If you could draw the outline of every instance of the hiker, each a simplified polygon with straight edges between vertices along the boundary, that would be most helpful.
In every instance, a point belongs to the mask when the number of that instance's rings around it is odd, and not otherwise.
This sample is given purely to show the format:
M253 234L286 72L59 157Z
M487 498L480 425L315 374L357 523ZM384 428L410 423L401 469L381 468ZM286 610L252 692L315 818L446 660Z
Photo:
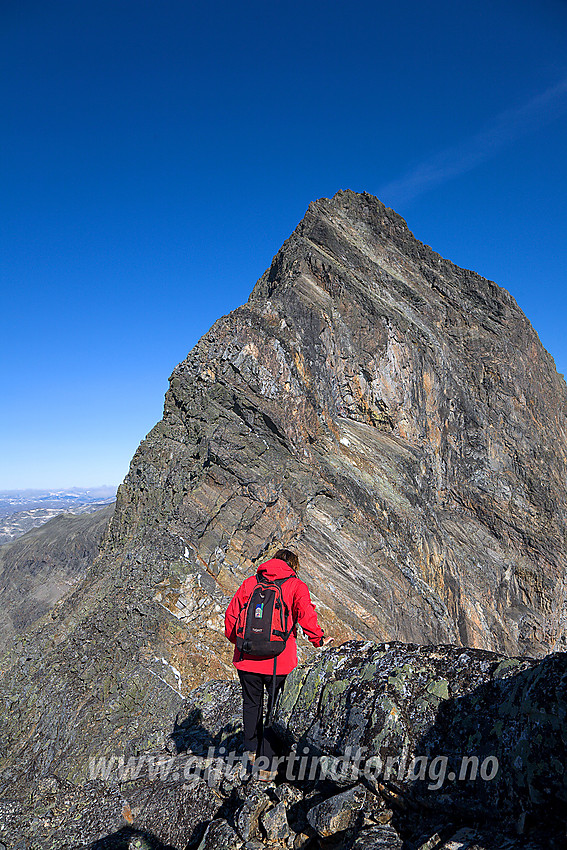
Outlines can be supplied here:
M248 762L252 767L257 756L262 767L257 777L265 782L275 777L277 770L270 769L275 755L275 740L271 730L271 717L275 702L288 675L298 664L296 640L298 623L313 645L323 647L334 639L326 636L317 621L317 615L306 584L298 577L299 557L288 549L279 549L273 557L259 566L256 575L245 579L228 606L225 616L225 635L235 646L233 661L241 682L243 697L244 746L243 767ZM267 721L264 728L263 715L264 687L268 689Z

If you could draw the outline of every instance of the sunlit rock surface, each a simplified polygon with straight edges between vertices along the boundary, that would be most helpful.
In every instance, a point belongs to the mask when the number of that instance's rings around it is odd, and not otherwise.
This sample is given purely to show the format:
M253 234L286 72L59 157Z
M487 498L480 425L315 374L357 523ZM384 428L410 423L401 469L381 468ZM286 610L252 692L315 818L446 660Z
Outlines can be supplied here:
M397 643L379 645L353 641L326 652L293 671L289 677L274 720L280 735L301 754L305 746L311 754L329 756L328 771L344 781L354 781L366 765L370 777L389 780L417 803L443 811L494 818L519 817L524 811L538 810L540 818L565 810L567 803L566 741L567 703L567 653L554 653L542 659L514 658L486 651L449 646L422 646Z
M495 650L537 654L561 645L565 632L566 384L510 294L474 273L458 268L413 238L403 220L372 196L343 192L315 203L254 288L247 304L215 323L171 377L162 420L141 444L120 493L108 552L147 544L177 578L166 583L159 600L195 630L195 586L201 574L229 596L244 576L280 541L296 547L324 619L339 634L432 642L450 641Z

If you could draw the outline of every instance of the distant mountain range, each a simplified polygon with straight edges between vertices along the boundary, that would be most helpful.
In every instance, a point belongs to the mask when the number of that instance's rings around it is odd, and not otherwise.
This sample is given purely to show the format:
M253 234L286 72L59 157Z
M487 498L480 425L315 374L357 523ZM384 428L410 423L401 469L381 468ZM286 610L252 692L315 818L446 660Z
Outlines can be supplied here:
M95 511L113 502L116 495L116 487L103 486L86 489L74 488L43 490L24 490L0 491L0 545L14 540L33 528L37 528L54 517L62 513L80 514Z

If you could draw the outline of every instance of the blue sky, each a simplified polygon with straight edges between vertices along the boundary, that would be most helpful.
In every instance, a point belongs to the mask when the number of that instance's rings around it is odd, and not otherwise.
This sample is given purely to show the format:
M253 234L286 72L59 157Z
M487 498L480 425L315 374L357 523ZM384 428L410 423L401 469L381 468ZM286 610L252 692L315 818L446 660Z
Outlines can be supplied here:
M23 0L0 11L2 221L0 271L2 286L1 336L0 489L119 484L140 441L161 416L168 375L215 320L243 302L272 257L302 217L310 201L345 188L372 192L403 215L415 235L446 257L497 282L512 292L562 372L566 372L567 164L567 3L563 0L467 0L333 3L289 0L193 3L186 0L101 0L34 2Z

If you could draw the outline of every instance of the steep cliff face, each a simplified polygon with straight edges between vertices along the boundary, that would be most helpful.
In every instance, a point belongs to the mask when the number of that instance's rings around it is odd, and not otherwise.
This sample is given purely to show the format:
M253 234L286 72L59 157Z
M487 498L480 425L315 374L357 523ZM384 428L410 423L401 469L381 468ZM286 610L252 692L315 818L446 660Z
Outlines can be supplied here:
M474 273L457 268L414 239L402 219L371 196L342 192L314 203L253 290L249 302L217 322L172 374L162 419L141 444L118 494L116 510L99 558L76 588L13 646L3 659L0 796L26 795L29 775L83 783L90 757L143 752L163 746L189 691L208 679L232 677L231 654L223 633L223 608L241 580L282 543L297 549L323 624L338 639L365 638L439 644L453 643L514 654L538 655L565 644L566 385L510 294Z
M247 304L219 320L172 375L163 418L140 447L119 494L111 541L119 550L126 541L154 541L153 528L166 538L165 559L177 548L182 571L193 579L196 564L228 595L269 549L282 540L300 551L306 575L328 620L343 622L343 633L426 642L447 641L496 650L536 653L550 649L564 638L567 388L537 336L509 293L474 273L456 267L413 238L404 221L372 196L341 192L332 199L316 201L253 290Z

